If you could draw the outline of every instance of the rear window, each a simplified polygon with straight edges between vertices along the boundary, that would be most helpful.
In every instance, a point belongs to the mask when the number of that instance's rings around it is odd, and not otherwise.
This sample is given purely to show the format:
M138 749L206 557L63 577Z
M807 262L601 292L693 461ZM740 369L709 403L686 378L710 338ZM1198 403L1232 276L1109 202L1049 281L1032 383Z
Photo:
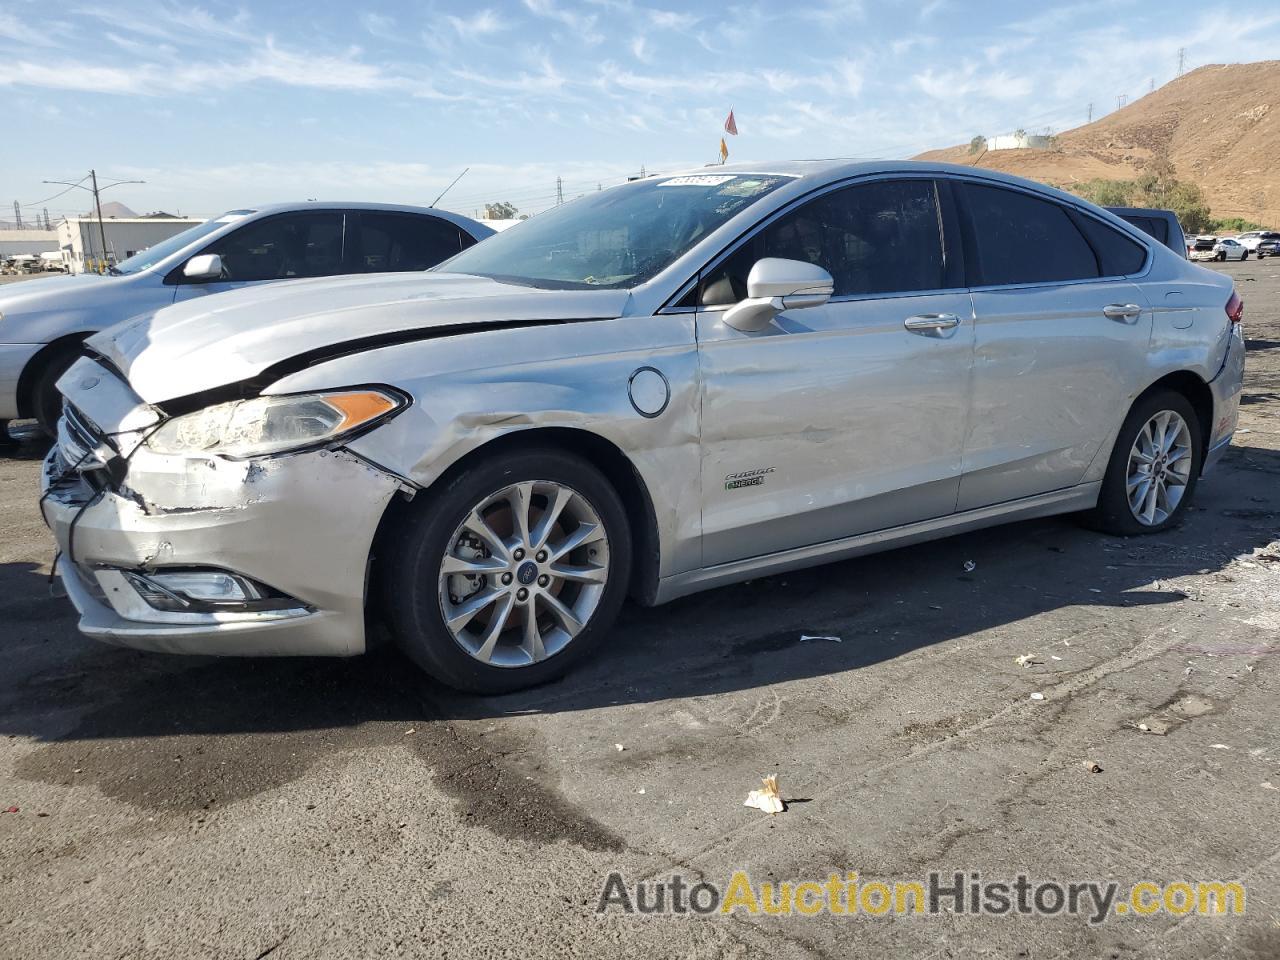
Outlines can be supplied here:
M1118 276L1138 273L1146 261L1147 251L1140 244L1111 227L1089 216L1081 214L1074 217L1097 255L1102 276Z
M1169 226L1167 220L1151 217L1121 215L1123 219L1161 243L1167 245L1169 241Z
M1065 208L1055 203L1017 191L965 182L963 189L976 241L977 273L981 286L1064 281L1099 277L1098 259Z

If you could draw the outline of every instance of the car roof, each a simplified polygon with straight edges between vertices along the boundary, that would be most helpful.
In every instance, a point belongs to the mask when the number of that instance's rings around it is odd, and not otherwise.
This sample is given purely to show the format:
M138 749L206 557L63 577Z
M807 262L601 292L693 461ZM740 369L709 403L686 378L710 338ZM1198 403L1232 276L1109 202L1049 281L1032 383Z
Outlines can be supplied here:
M942 162L906 160L854 160L835 158L825 159L716 164L652 175L645 179L661 179L696 175L711 176L721 173L740 175L749 174L794 177L800 185L811 180L815 186L854 177L881 174L944 175L976 179L1033 190L1076 205L1100 209L1079 197L1044 183L990 169Z
M435 216L474 232L478 229L478 236L487 236L490 230L467 216L433 207L414 205L355 201L313 201L309 200L245 206L226 211L218 216L237 215L259 217L273 214L336 209L393 212Z

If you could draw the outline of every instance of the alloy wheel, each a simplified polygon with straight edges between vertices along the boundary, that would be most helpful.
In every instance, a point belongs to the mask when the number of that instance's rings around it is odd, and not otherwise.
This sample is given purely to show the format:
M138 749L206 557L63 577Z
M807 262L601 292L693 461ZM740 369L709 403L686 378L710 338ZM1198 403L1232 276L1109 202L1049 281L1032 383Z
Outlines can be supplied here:
M562 651L583 630L600 604L610 570L608 534L597 512L582 494L559 482L534 480L509 485L478 502L452 534L438 573L439 599L445 626L461 648L478 661L496 667L521 667L542 661Z
M1151 417L1139 431L1130 452L1126 477L1126 492L1132 516L1145 526L1157 526L1165 522L1175 512L1185 493L1193 465L1191 431L1183 417L1174 411L1164 410Z

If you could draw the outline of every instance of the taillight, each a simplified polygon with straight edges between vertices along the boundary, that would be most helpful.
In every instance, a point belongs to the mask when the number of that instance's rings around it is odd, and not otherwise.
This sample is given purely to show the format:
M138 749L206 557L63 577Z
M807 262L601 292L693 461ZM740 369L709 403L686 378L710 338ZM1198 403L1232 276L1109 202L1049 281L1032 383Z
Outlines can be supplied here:
M1233 290L1231 295L1225 306L1225 310L1229 319L1232 324L1237 324L1241 322L1244 311L1244 304L1238 293Z

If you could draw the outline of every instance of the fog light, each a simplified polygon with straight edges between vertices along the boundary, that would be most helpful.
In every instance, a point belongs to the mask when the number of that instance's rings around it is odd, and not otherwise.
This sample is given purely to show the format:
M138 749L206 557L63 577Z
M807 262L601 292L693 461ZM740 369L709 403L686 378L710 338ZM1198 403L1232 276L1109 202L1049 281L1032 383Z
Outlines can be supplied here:
M126 572L125 576L141 597L155 609L177 612L243 611L277 609L302 606L299 602L276 592L243 576L216 570L192 570L188 571L160 571L149 574Z

